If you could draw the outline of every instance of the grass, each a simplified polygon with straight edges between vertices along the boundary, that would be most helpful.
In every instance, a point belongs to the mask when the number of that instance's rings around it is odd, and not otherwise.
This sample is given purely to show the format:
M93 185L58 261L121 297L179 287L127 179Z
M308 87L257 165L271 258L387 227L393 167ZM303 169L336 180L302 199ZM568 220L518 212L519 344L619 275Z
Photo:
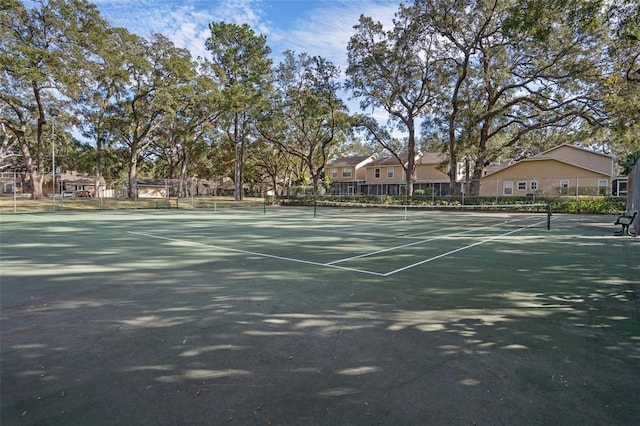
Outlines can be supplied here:
M3 424L493 424L634 424L640 415L640 323L638 238L612 236L613 220L606 216L555 215L552 229L505 226L505 219L483 221L476 215L427 215L406 219L367 214L313 215L312 209L254 207L212 210L155 210L3 214L1 231L2 399L0 413Z

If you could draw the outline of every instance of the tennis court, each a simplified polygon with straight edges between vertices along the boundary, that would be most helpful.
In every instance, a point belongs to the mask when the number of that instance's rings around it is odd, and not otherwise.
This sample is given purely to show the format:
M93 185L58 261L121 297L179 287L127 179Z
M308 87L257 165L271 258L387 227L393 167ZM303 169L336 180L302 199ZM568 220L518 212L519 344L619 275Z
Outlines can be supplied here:
M640 239L615 236L610 216L548 215L544 209L490 211L317 207L110 211L2 215L1 243L2 371L2 424L13 424L545 424L635 424L640 415L640 261Z
M408 210L388 207L384 208L313 208L290 208L269 210L269 214L249 210L244 214L236 210L231 219L222 214L216 214L207 219L199 215L189 217L185 215L176 217L170 227L156 228L154 224L129 232L141 238L167 243L200 247L204 250L233 252L239 255L277 259L287 263L313 265L319 268L334 268L385 277L499 239L505 239L520 232L547 225L547 215L540 212L464 212L459 209L444 211Z

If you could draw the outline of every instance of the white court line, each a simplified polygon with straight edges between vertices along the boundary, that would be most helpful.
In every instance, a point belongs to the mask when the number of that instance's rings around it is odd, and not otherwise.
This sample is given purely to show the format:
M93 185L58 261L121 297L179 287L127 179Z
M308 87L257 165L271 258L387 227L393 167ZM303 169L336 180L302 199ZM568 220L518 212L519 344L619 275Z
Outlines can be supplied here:
M495 225L472 229L458 233L445 235L440 237L415 242L378 251L335 261L327 263L323 263L256 252L200 243L160 236L146 233L127 231L127 233L156 239L160 239L184 244L218 249L219 250L252 255L269 258L337 269L345 270L383 277L387 277L392 275L453 254L521 231L547 222L545 220L495 236L488 238L478 242L455 249L430 258L397 269L386 273L380 273L361 269L344 267L335 264L343 261L355 259L393 250L427 242L440 238L444 238L468 233L474 231L495 227Z
M328 265L332 265L346 261L367 257L386 252L421 244L437 240L465 234L472 232L497 227L505 222L496 222L495 224L476 228L471 228L465 231L451 234L440 235L440 236L419 240L414 242L392 247L388 248L343 259L340 259L326 264ZM508 221L509 224L527 219L519 219ZM537 223L527 226L528 227L536 226L545 222L544 221ZM448 227L444 230L456 228L454 227ZM412 235L420 235L419 233Z
M203 247L214 248L220 250L264 257L269 258L313 265L357 272L379 276L385 276L385 274L381 273L353 268L339 266L323 263L285 257L263 253L249 251L218 246L200 243L177 239L150 234L130 231L127 231L127 233L156 239L160 239L179 243Z
M332 265L343 262L360 258L371 256L382 253L408 247L425 243L440 239L446 238L454 236L461 235L474 231L490 228L491 227L483 227L481 228L471 229L457 233L451 234L442 235L437 237L415 241L414 242L392 247L371 252L347 258L341 259L331 262L327 263L327 265Z
M547 222L545 220L525 227L516 229L512 231L499 235L491 237L475 243L452 250L422 261L388 272L382 275L386 277L405 270L442 258L450 255L491 241L500 238L522 231L523 229L527 229Z

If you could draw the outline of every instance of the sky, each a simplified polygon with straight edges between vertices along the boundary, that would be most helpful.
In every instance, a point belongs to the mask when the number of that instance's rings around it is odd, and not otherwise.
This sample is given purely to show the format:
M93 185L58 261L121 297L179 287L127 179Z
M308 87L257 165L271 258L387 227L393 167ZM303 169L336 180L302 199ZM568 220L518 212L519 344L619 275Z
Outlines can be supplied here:
M176 46L189 49L194 57L210 57L203 43L210 34L208 23L221 21L237 24L247 24L257 33L267 36L267 43L272 50L272 58L277 64L284 50L293 50L297 53L307 53L312 56L321 56L337 65L344 73L347 63L346 47L361 14L363 14L383 23L385 29L390 29L393 17L401 2L393 0L93 0L103 16L111 25L121 27L147 38L153 33L160 33L172 40Z

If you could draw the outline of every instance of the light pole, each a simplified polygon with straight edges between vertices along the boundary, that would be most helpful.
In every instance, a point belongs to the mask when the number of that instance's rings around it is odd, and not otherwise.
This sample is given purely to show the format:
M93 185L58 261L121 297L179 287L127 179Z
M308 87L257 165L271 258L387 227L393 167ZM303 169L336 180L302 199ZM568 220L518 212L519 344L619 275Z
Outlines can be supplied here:
M55 177L56 172L55 165L55 144L54 140L55 136L54 132L55 124L55 117L59 116L59 112L56 108L52 108L48 111L52 119L51 136L52 160L52 190L53 210L55 210L55 194L56 196Z

